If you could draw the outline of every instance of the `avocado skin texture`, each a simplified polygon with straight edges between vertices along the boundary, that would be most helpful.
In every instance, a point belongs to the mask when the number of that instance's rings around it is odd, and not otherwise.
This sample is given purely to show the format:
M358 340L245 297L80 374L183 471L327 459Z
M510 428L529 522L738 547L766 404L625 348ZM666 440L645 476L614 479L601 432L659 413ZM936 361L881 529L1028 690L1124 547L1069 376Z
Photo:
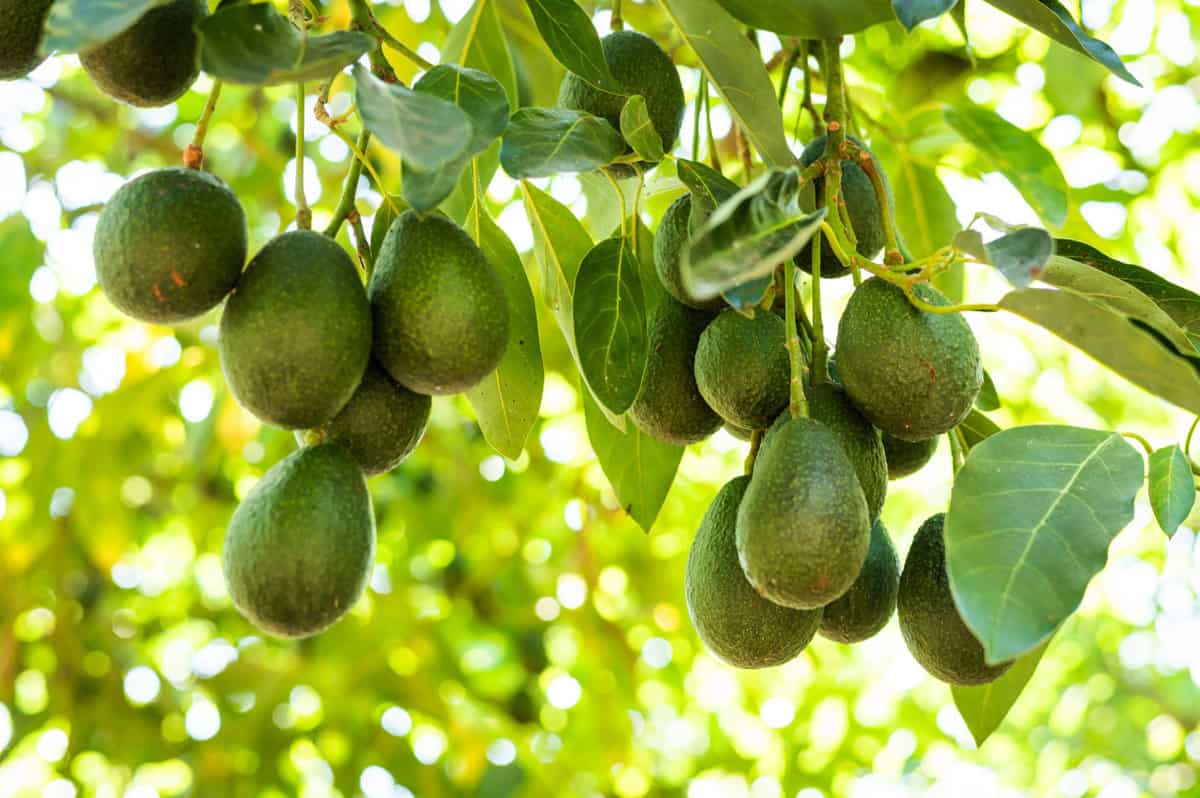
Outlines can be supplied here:
M807 396L810 417L828 427L835 435L854 468L867 503L871 521L878 519L886 498L888 478L885 453L880 432L861 415L840 387L829 383L808 387Z
M695 360L696 383L703 398L726 422L743 429L766 429L789 402L790 368L786 345L786 325L781 317L769 312L758 312L750 319L730 309L721 312L700 337Z
M870 278L853 293L841 320L837 340L839 376L847 393L865 416L884 432L906 441L921 441L949 431L967 417L983 385L983 369L977 341L962 314L928 314L913 307L901 289L879 278ZM914 287L919 298L930 304L945 306L950 302L930 285L921 282Z
M45 23L53 0L0 0L0 80L13 80L25 77L46 59L39 52Z
M909 651L921 666L934 677L951 685L980 685L994 681L1010 667L1011 661L994 666L986 664L983 646L965 624L954 602L945 565L944 529L945 513L930 517L916 533L900 576L898 599L898 612L901 631Z
M81 64L97 87L112 98L137 107L160 107L172 103L187 91L199 75L199 40L194 29L195 24L208 15L207 4L201 0L176 0L168 4L150 10L131 28L109 41L80 54Z
M236 399L261 420L289 429L310 429L327 423L347 404L363 377L369 361L372 336L371 310L355 266L344 250L330 238L313 231L291 231L274 238L252 260L227 303L220 325L218 347L224 375Z
M711 504L691 545L685 573L685 596L692 623L702 641L717 658L734 667L749 669L779 666L795 658L812 640L821 621L821 610L798 610L781 607L759 596L747 580L738 563L735 541L737 513L750 481L750 477L740 476L726 483Z
M403 462L418 446L426 430L431 410L431 397L411 391L398 383L381 367L372 360L360 384L347 404L324 428L327 441L336 444L348 451L368 477L391 471Z
M639 95L644 97L651 122L662 140L665 153L671 151L679 135L685 107L684 93L677 69L668 54L650 37L634 31L615 31L604 37L601 43L605 59L616 82L624 91L624 95L611 93L593 86L578 76L568 72L560 86L559 105L564 108L586 112L605 119L620 132L620 115L628 96ZM632 177L637 173L627 164L607 167L618 177ZM645 171L655 165L643 161L639 166Z
M720 296L707 301L698 301L691 298L684 286L681 273L681 253L690 240L690 226L692 199L690 194L685 194L674 201L664 214L654 240L654 258L656 270L662 285L673 298L684 305L705 310L718 310L726 304Z
M857 476L833 431L813 419L789 418L767 433L737 518L737 548L743 571L760 596L782 606L805 610L823 607L843 595L859 575L867 556L870 540L870 515Z
M824 608L820 631L823 637L840 643L851 644L864 641L874 636L885 627L895 610L899 585L900 569L898 555L885 527L881 521L876 521L871 530L870 543L866 561L857 579L845 594Z
M678 445L687 445L707 439L721 426L722 420L707 404L697 388L694 372L695 353L700 336L712 318L711 314L686 306L665 295L653 311L648 326L648 357L640 391L629 411L632 419L639 429L657 440Z
M237 507L229 524L223 550L224 573L231 598L240 612L258 628L277 637L297 638L315 635L341 618L361 596L373 563L375 546L375 523L364 475L346 450L328 443L296 451L270 469Z
M375 356L393 378L415 392L430 395L447 395L463 392L475 386L495 369L505 353L509 331L509 315L503 288L496 272L468 234L443 215L433 214L423 217L408 210L395 221L379 250L368 289L375 325Z
M869 259L875 258L885 246L885 240L879 203L869 176L856 162L846 159L842 161L842 191L857 243L856 249L859 254ZM826 242L822 242L821 259L821 277L835 279L849 274L851 270L840 262ZM802 153L800 160L805 167L810 166L823 156L826 146L826 136L820 136L809 143ZM796 258L796 265L807 273L812 273L812 245L808 244ZM817 178L812 183L818 197L824 197L824 178ZM856 139L856 143L865 150L864 145Z
M938 437L914 442L906 441L884 432L882 439L886 455L889 478L893 480L902 478L918 472L928 464L936 452L938 444Z
M100 213L92 247L99 285L114 306L131 317L150 323L175 323L196 317L215 307L236 285L248 255L245 212L235 195L221 180L207 173L181 168L168 168L149 172L127 183L116 192Z

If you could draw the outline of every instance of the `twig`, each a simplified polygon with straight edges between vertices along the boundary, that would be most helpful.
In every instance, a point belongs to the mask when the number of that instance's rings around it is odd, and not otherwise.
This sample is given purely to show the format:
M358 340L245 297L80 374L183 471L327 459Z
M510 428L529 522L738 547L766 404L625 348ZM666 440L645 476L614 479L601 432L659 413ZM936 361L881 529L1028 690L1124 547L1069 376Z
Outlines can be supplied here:
M343 186L343 191L333 217L324 232L327 236L336 238L342 225L347 219L351 212L355 212L355 205L359 180L361 176L364 161L356 157L352 161ZM356 149L361 152L365 152L371 137L370 132L364 127L360 133L356 145Z
M305 162L305 120L306 116L304 83L297 83L296 88L297 111L296 148L295 161L296 165L295 180L295 201L297 208L296 224L299 229L306 230L311 229L312 214L307 202L304 184Z
M199 170L203 164L203 148L210 122L215 110L223 85L221 81L217 80L213 84L204 108L197 122L191 143L184 149L183 160L185 166L190 169Z
M789 258L784 263L785 303L787 325L787 339L786 344L789 356L790 374L790 398L789 405L790 413L793 418L807 418L809 411L803 383L804 365L799 343L796 314L795 265L793 258Z
M369 30L373 30L382 41L402 55L419 68L426 71L433 69L435 65L425 59L386 30L365 0L350 0L352 15L355 21Z
M823 383L829 381L827 364L828 350L824 334L821 289L822 280L821 275L821 235L817 234L812 241L812 261L811 266L812 286L811 291L813 338L813 349L812 366L814 383Z

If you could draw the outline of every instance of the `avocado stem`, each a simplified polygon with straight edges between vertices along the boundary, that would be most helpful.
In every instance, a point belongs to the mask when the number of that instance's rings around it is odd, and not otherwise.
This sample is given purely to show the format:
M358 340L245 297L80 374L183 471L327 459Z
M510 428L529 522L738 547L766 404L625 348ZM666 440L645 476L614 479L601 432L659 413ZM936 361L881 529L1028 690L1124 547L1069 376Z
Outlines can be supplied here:
M807 418L809 413L804 388L804 365L800 346L796 315L795 263L793 258L788 258L784 265L786 329L786 344L789 356L790 374L790 400L789 405L790 413L793 418Z
M307 202L304 184L305 164L305 122L306 116L304 83L296 83L297 122L296 133L295 162L295 202L297 209L296 225L298 229L307 230L311 228L312 214Z
M752 472L759 452L764 434L764 430L754 430L751 435L750 448L744 467L744 473L749 476Z
M821 236L817 235L813 240L811 272L812 276L811 301L812 305L812 368L814 384L825 383L829 379L827 362L828 350L824 334L821 283Z
M185 150L183 157L184 164L188 169L200 170L203 164L203 147L210 123L224 84L219 80L214 81L204 108L197 122L191 143Z
M628 235L626 229L627 210L624 192L617 181L608 170L601 170L616 193L618 198L620 213L620 232L622 240L628 240Z
M353 20L367 33L373 32L380 41L395 50L420 69L426 71L433 69L434 65L425 59L386 30L375 15L367 0L350 0L351 11ZM376 66L376 60L372 58L373 71ZM382 47L377 49L382 57ZM391 82L395 81L394 74Z
M1147 439L1137 433L1131 432L1121 432L1120 434L1124 437L1134 441L1140 445L1146 451L1148 455L1152 456L1154 452L1154 448Z
M702 83L703 94L704 112L706 127L707 144L710 158L710 163L713 169L718 172L722 172L720 158L716 142L713 131L711 115L711 101L706 82Z
M951 450L952 476L956 476L958 472L965 462L964 445L957 428L950 431L946 434Z
M363 161L356 157L352 161L345 180L342 193L332 219L324 232L329 237L336 238L341 227L351 212L355 210L358 183L362 172ZM358 152L364 151L370 140L370 132L364 127L359 136L354 149Z
M615 32L620 31L624 29L624 22L622 14L622 0L613 0L613 5L611 19L611 30Z
M1184 445L1184 452L1190 459L1190 456L1193 440L1198 427L1200 427L1200 417L1198 415L1191 425L1187 434Z

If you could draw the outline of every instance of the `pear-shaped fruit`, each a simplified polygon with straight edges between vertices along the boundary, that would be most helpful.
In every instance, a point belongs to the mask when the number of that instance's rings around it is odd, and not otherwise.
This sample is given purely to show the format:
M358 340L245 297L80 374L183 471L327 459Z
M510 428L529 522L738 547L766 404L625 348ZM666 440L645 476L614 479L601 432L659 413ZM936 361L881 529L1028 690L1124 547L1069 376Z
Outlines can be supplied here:
M861 415L840 387L828 382L808 387L807 396L810 417L828 427L834 434L854 468L866 499L871 520L878 519L886 498L888 477L886 457L880 432Z
M773 313L759 310L751 319L731 309L721 312L701 335L695 359L695 374L698 387L706 402L727 422L738 427L751 430L768 428L788 403L790 387L790 367L786 344L786 328L783 319Z

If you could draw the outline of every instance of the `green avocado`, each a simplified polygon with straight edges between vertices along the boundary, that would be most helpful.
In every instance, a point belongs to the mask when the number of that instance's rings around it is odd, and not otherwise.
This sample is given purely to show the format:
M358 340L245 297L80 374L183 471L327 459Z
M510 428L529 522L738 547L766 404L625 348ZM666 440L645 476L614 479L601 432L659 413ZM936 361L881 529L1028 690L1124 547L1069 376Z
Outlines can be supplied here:
M690 239L690 225L692 202L690 194L685 194L674 201L664 214L654 240L654 258L656 270L662 285L670 295L680 302L691 307L708 310L718 310L726 304L720 296L707 301L698 301L691 298L684 287L680 270L682 252Z
M700 393L708 404L727 422L735 426L751 430L768 428L788 403L790 391L790 365L786 345L786 324L777 314L758 311L752 319L730 309L720 313L701 335L695 359L695 376Z
M176 0L149 11L133 26L110 41L80 53L80 62L97 87L110 97L137 107L160 107L172 103L187 91L199 75L199 40L194 30L195 24L208 15L207 3L202 0Z
M224 572L230 596L237 609L258 628L277 637L298 638L317 634L342 617L362 595L374 560L375 527L370 498L364 476L348 452L335 445L325 444L296 451L270 469L248 494L233 514L226 535L223 553Z
M875 258L886 245L879 202L870 178L858 163L847 159L842 161L842 193L856 238L858 254L870 259ZM847 275L851 270L840 262L827 244L823 241L821 251L821 277L834 279ZM810 142L801 155L801 161L804 166L810 166L825 154L826 136L821 136ZM808 273L812 274L812 245L808 244L796 258L797 267ZM812 182L818 197L824 197L824 178L817 178ZM876 160L876 167L887 185L882 171ZM865 146L855 138L856 143L866 151Z
M619 131L621 110L630 95L644 96L651 122L662 140L665 153L671 151L679 135L685 107L685 98L679 74L669 55L652 38L637 32L625 30L611 33L601 41L604 57L617 84L625 93L617 94L599 89L573 73L567 73L560 87L559 106L605 118ZM632 168L608 167L617 177L632 177L635 173ZM654 164L641 163L643 172Z
M53 0L0 0L0 80L13 80L25 77L44 61L46 57L39 53L44 26Z
M203 172L180 168L168 168L149 172L125 184L113 195L100 214L93 242L94 259L99 285L113 305L129 316L150 323L175 323L196 317L215 307L236 286L247 256L246 220L243 208L231 190L220 179Z
M355 265L345 251L330 238L313 231L291 231L274 238L252 260L227 303L220 325L218 345L222 368L233 395L245 407L265 422L292 429L316 428L331 420L349 401L365 374L370 355L372 328L370 308Z
M707 439L721 426L722 420L709 406L699 392L694 375L694 361L699 338L712 318L712 314L686 306L669 297L663 297L652 313L648 326L648 357L640 391L629 411L630 416L639 429L657 440L678 445L687 445Z
M781 665L795 658L812 640L821 621L821 611L788 609L764 599L752 588L738 564L735 540L738 509L751 479L743 476L733 479L724 486L711 504L691 545L685 573L685 596L690 617L699 637L716 657L732 666L745 669L763 668Z
M445 395L463 392L477 385L496 368L505 353L509 331L509 314L503 287L494 269L468 235L452 221L438 213L421 216L410 210L402 214L393 224L380 247L368 288L375 324L375 354L380 363L399 383L420 394Z
M884 628L895 610L900 576L900 564L895 548L882 521L876 521L871 530L870 543L866 561L857 579L845 594L824 608L820 632L824 638L847 644L862 642L872 637Z
M986 661L983 646L970 630L961 616L953 599L945 562L944 530L945 514L941 513L926 520L915 535L900 577L897 607L901 632L911 654L926 671L939 680L953 685L980 685L994 681L1010 667L1012 661L990 666Z
M853 467L834 433L825 425L807 418L788 418L769 432L761 447L747 491L738 513L736 538L740 562L748 579L762 597L782 606L805 610L823 607L843 595L856 580L868 555L871 522L867 504Z
M861 415L840 387L828 382L808 387L807 396L810 417L831 429L854 468L866 499L870 517L873 521L878 518L886 498L888 477L885 452L880 432Z
M906 441L884 432L882 439L886 455L889 479L896 480L917 473L928 464L936 452L938 444L938 436L915 442Z
M840 323L837 340L838 368L843 388L865 416L881 430L905 441L922 441L946 432L962 421L970 411L983 385L983 370L978 343L962 314L925 313L912 305L901 289L877 277L865 281L852 295ZM945 306L950 302L933 287L923 282L915 286L916 295L927 304Z

